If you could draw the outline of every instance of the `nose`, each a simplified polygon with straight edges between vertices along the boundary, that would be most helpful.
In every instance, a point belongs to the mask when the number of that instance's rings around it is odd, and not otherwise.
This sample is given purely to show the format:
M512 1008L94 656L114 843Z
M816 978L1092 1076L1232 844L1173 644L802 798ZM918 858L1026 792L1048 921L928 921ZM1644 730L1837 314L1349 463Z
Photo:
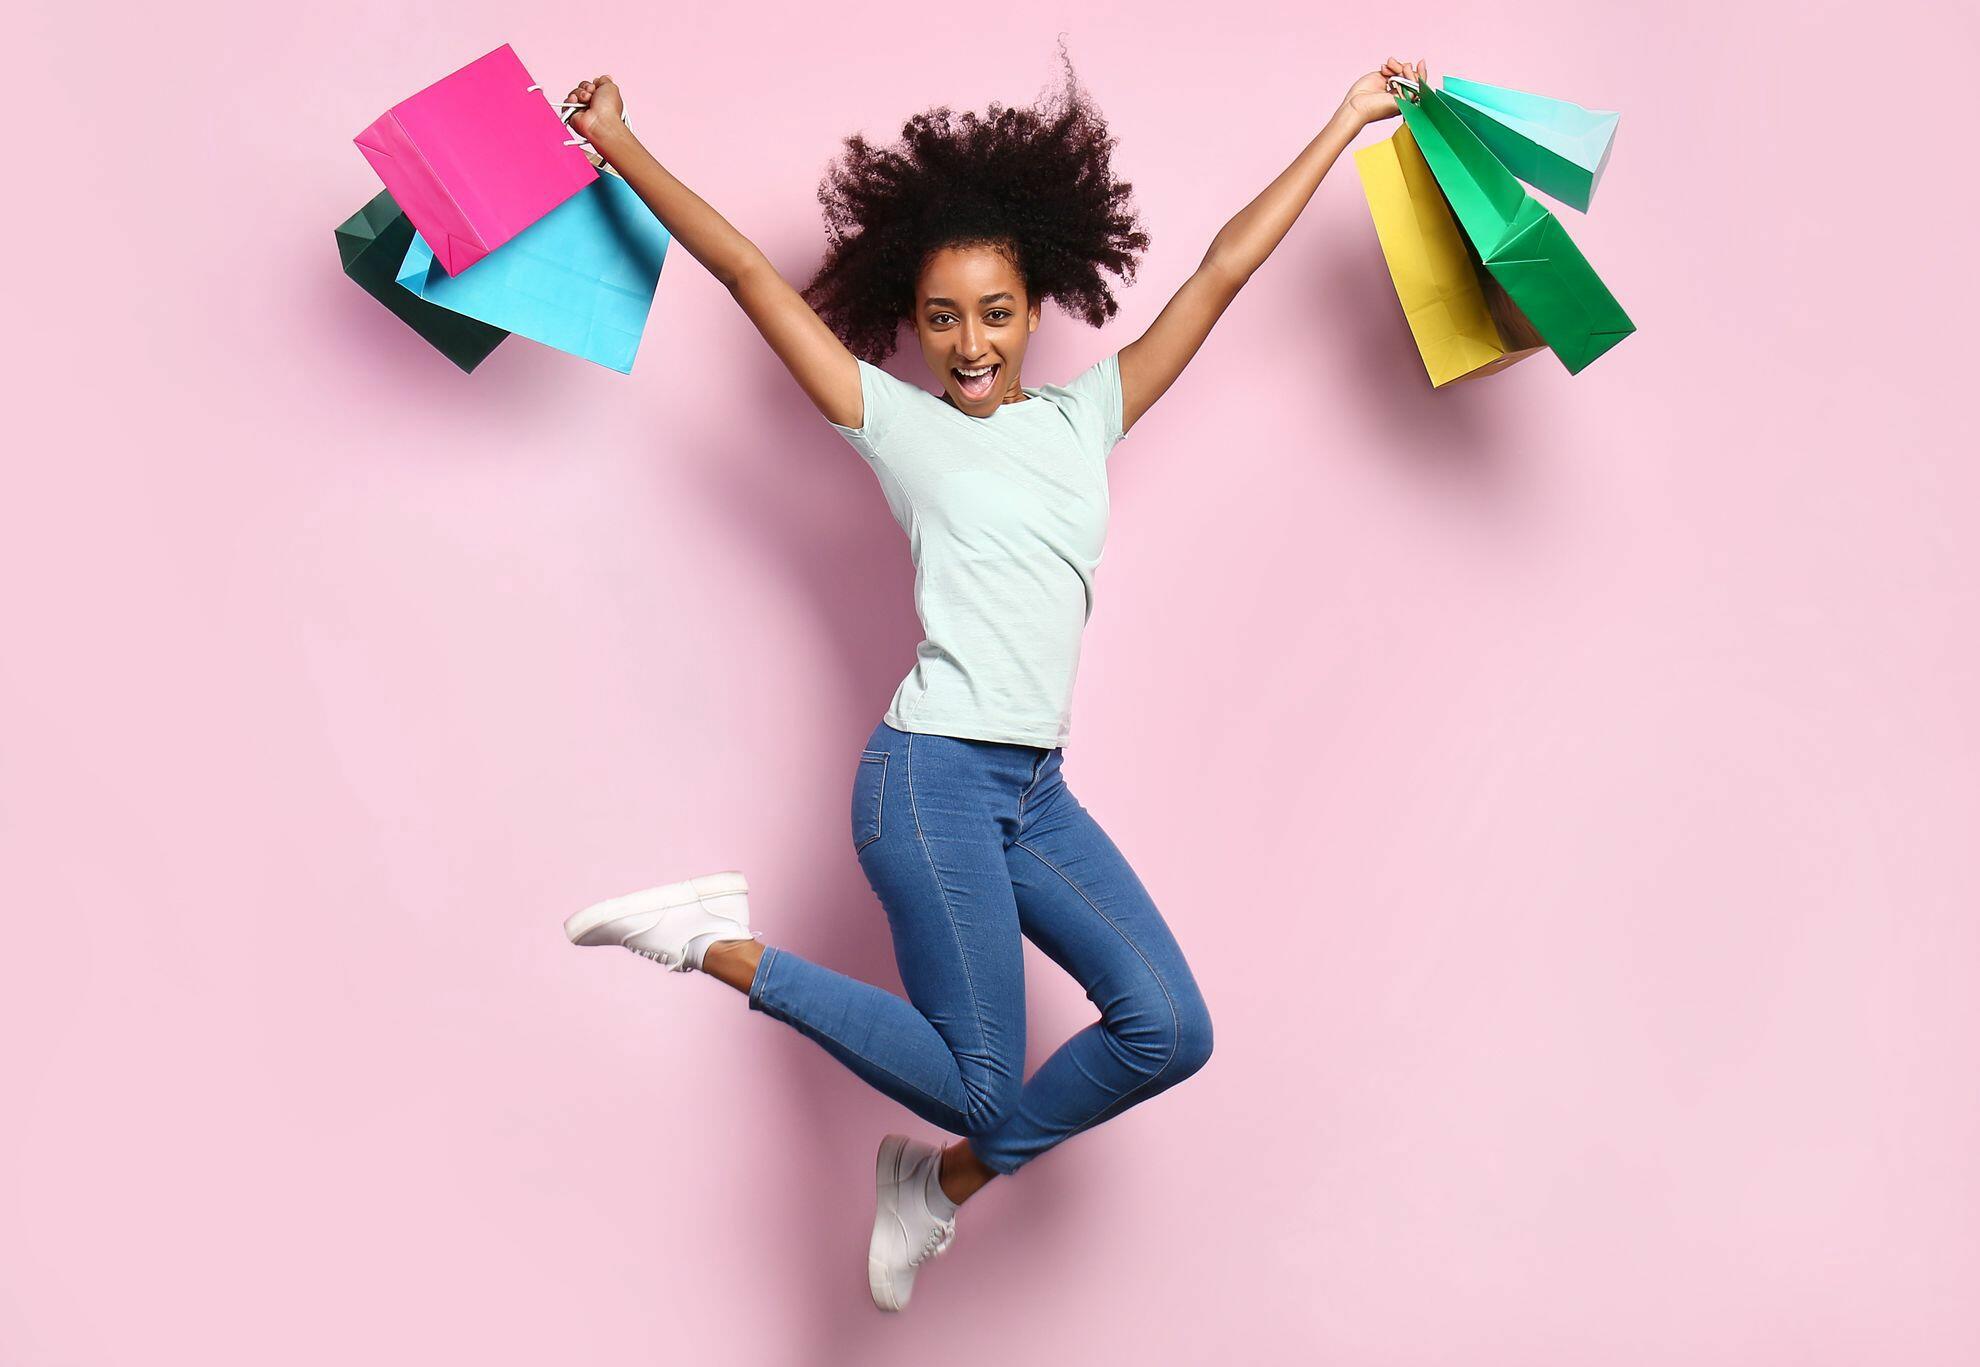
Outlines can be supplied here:
M980 323L973 319L965 319L962 324L959 339L959 348L965 363L974 364L984 353L984 337Z

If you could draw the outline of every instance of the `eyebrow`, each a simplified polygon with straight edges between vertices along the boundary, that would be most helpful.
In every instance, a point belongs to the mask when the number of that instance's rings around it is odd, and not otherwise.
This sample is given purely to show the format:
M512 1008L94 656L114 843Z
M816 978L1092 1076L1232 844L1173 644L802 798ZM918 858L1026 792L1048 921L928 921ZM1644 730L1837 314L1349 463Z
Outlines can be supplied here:
M997 301L1008 300L1014 302L1014 295L1008 291L984 295L978 300L979 305L986 305ZM954 300L944 297L932 297L925 302L930 306L940 305L952 308L957 307Z

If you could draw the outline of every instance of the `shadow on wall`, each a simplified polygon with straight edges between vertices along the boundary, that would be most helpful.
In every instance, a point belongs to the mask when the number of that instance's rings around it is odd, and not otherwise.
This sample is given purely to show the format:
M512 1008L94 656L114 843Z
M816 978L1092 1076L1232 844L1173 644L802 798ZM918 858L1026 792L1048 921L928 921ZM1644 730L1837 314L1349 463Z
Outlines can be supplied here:
M807 891L818 903L795 916L771 919L765 938L841 973L903 996L885 917L853 853L845 818L856 757L915 655L920 633L913 611L912 568L907 545L866 462L833 431L775 357L752 337L737 344L737 366L749 378L740 411L713 446L682 467L696 477L703 515L724 522L724 531L779 573L788 596L807 610L825 647L783 666L808 677L833 749L846 757L817 791L793 794L797 803L831 815L786 832L793 845L780 853L790 867L805 870ZM766 1072L743 1083L759 1095L776 1097L787 1118L783 1133L808 1135L808 1142L780 1147L780 1183L800 1197L781 1208L779 1237L799 1246L844 1253L817 1258L802 1293L811 1305L791 1308L817 1342L847 1345L822 1361L860 1361L875 1316L846 1269L856 1269L870 1213L870 1149L888 1129L930 1134L932 1129L874 1092L820 1049L780 1022L759 1016L749 1026L750 1065Z
M873 473L862 458L833 431L772 354L760 347L747 361L752 387L727 447L694 464L714 512L725 513L737 541L754 547L763 563L780 567L795 599L808 602L834 653L813 680L820 690L836 689L840 703L829 710L845 726L849 757L864 742L913 659L920 636L912 605L912 567L904 534L893 521Z
M1393 437L1380 437L1384 455L1408 466L1412 474L1458 487L1465 495L1497 503L1518 497L1520 447L1512 406L1518 403L1517 387L1538 378L1530 370L1559 364L1550 354L1530 357L1502 375L1461 382L1438 390L1431 386L1372 231L1360 250L1333 250L1315 254L1299 295L1341 321L1348 343L1337 348L1346 361L1345 389L1364 409L1362 420L1379 431L1392 429Z
M557 410L568 393L569 365L586 365L514 337L497 347L472 373L462 372L341 272L323 269L322 259L299 247L289 268L277 277L284 280L286 311L270 310L271 329L299 316L312 322L300 340L306 352L298 359L308 374L326 377L330 383L265 391L287 402L318 402L329 412L340 412L360 393L382 436L402 420L427 424L443 418L445 430L461 434L515 430ZM393 442L389 448L391 463L431 458L443 450L428 440ZM295 345L286 333L264 343L287 351ZM264 400L261 391L240 396L248 405ZM296 420L293 407L280 410L287 421Z

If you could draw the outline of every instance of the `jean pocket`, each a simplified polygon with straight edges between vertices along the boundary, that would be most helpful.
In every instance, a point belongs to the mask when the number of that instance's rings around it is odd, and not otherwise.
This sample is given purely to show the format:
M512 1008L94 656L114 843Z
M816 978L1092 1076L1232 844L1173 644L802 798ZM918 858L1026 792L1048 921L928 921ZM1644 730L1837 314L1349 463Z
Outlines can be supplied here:
M879 752L863 752L857 770L852 794L851 817L852 833L856 852L881 836L888 754Z

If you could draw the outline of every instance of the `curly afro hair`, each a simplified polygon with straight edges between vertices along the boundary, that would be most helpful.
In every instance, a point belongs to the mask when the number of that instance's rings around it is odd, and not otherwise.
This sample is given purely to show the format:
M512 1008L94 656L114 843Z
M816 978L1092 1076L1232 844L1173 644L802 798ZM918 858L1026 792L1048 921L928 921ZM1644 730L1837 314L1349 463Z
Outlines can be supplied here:
M897 145L878 148L858 134L850 136L818 189L828 236L827 255L803 297L852 352L876 364L894 351L902 322L912 316L916 283L929 258L946 246L994 244L1010 257L1033 301L1049 299L1096 327L1119 309L1106 273L1130 283L1148 239L1131 204L1132 185L1115 177L1109 161L1115 142L1061 49L1066 85L1027 108L993 104L982 114L939 107L909 118Z

